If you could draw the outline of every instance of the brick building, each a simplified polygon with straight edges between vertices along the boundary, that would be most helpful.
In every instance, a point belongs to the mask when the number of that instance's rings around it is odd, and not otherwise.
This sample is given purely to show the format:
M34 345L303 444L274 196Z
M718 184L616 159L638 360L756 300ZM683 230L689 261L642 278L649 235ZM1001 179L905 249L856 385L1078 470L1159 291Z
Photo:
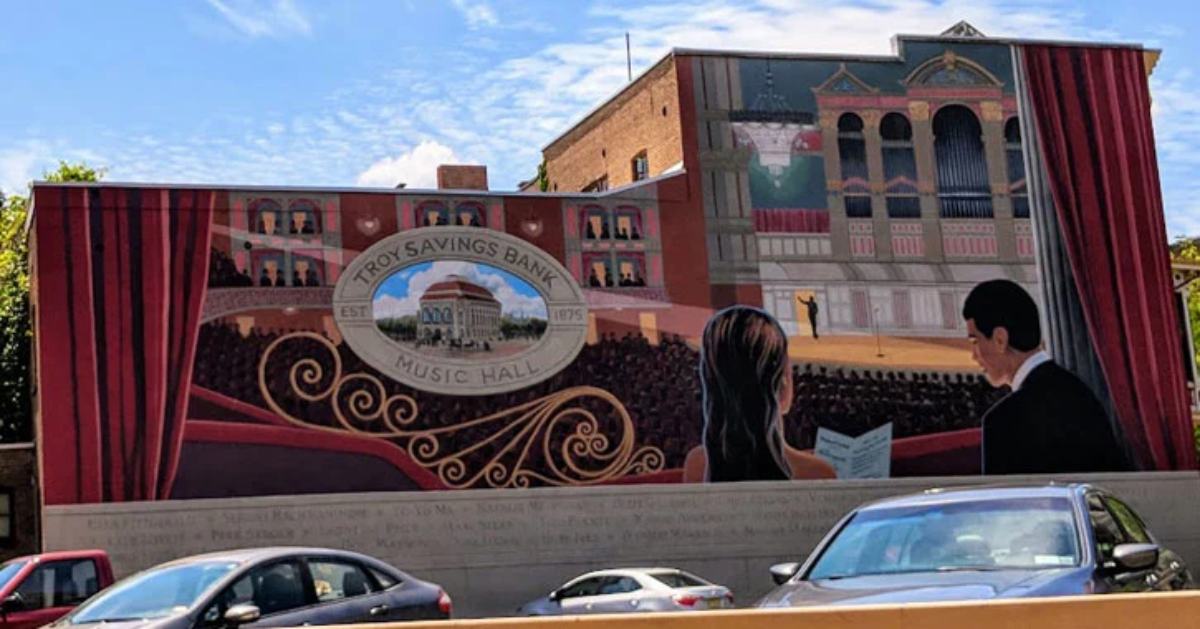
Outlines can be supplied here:
M448 276L445 280L430 286L420 298L420 313L418 321L418 338L477 344L497 341L500 333L501 305L488 289L459 276Z
M40 515L36 477L37 463L34 445L30 443L20 444L0 444L0 562L12 557L39 551L39 535Z

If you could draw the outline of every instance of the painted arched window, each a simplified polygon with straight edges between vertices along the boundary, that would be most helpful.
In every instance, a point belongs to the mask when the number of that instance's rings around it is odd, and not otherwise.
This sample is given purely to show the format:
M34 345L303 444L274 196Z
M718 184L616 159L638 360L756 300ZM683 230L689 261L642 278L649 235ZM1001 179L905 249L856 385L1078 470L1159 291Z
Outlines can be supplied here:
M280 204L272 199L265 198L252 200L248 205L250 224L255 232L268 235L281 234L286 231L285 218Z
M440 226L451 225L450 213L445 204L439 201L426 201L418 205L415 210L414 223L417 227Z
M305 255L293 252L292 261L292 286L318 287L322 285L324 272L322 263L318 255Z
M992 201L980 123L973 112L965 106L952 105L940 109L933 119L937 173L937 191L940 204L940 215L944 218L991 218L993 214Z
M870 218L871 214L871 203L865 141L863 132L864 126L862 119L857 114L845 113L838 119L838 138L839 160L841 166L842 186L846 213L848 217Z
M581 214L581 238L586 240L609 239L612 237L612 231L607 210L599 206L589 206L584 208Z
M445 323L452 323L453 319L452 312L450 307L446 307L442 309L442 321Z
M644 233L641 217L641 212L639 208L632 206L620 206L614 212L614 222L613 237L617 239L626 240L638 240L642 238Z
M289 203L287 230L293 234L303 234L308 235L321 233L319 204L309 199L299 199Z
M464 202L458 204L455 208L452 219L452 224L460 226L464 226L481 227L486 226L486 219L483 205L477 202Z
M1016 218L1029 218L1030 214L1025 169L1019 120L1014 116L1008 120L1005 126L1006 160L1008 182L1013 206L1013 213Z
M893 112L883 116L880 125L880 132L882 143L882 160L884 169L886 204L889 218L920 218L920 207L917 184L917 173L910 121L902 114Z

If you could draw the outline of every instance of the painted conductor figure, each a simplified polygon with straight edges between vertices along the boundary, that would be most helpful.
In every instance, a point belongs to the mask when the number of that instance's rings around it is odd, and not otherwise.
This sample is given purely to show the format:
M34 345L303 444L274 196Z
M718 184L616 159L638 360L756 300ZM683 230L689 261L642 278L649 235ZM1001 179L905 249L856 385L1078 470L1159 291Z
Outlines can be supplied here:
M809 319L813 337L815 339L819 339L817 317L819 310L818 303L815 298L815 295L811 295L807 301L803 297L798 297L797 300L806 306L808 319Z

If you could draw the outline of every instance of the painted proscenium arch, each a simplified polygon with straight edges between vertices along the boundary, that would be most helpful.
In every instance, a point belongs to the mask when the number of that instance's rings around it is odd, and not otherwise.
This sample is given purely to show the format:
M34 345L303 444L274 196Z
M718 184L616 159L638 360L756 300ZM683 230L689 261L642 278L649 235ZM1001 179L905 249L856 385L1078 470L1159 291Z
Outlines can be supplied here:
M502 232L472 227L434 227L404 231L380 241L356 257L347 267L334 289L333 304L335 321L348 346L368 364L401 383L427 392L454 395L492 395L532 386L558 373L573 361L586 342L588 316L584 294L569 272L552 256L528 242ZM547 330L532 347L514 356L487 359L476 355L469 359L433 358L391 340L376 325L373 310L374 295L380 284L396 272L418 263L447 260L481 263L507 271L523 279L539 292L547 307Z

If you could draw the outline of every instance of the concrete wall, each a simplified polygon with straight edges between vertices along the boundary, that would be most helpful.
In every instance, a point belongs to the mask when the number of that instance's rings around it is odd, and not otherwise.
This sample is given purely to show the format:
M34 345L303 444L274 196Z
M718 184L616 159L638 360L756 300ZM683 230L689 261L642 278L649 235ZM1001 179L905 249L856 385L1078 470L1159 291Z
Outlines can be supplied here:
M493 490L428 493L390 493L209 500L49 507L45 516L46 549L100 547L112 553L117 572L122 575L172 558L212 550L265 545L317 545L352 549L380 557L417 576L441 583L454 598L456 616L505 615L585 570L625 565L664 565L687 569L732 588L740 605L749 605L771 588L767 567L776 562L803 559L837 519L863 501L945 485L977 483L977 478L865 481L774 482L715 485L657 485L571 489ZM1200 473L1145 473L1084 477L1116 492L1142 513L1160 540L1200 568Z
M683 161L678 88L674 59L670 56L543 150L551 192L579 191L597 179L607 176L609 189L633 183L632 159L643 150L647 153L650 176L654 176Z
M12 497L11 505L12 531L11 539L6 540L0 539L0 562L12 557L35 552L39 546L38 527L38 496L36 480L36 451L31 444L0 445L0 492L11 493Z

